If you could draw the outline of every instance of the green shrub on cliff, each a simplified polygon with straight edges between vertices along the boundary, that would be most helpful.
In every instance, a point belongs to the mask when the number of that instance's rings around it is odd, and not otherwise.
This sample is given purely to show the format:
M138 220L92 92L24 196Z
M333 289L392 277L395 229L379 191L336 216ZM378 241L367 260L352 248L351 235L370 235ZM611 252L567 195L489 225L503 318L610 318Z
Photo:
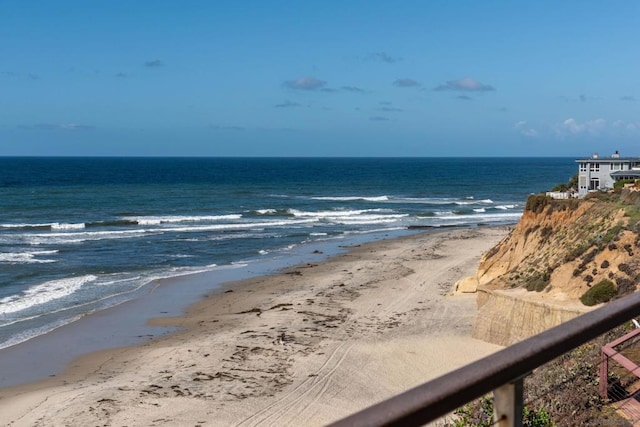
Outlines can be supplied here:
M545 195L540 194L536 195L528 196L526 203L524 211L530 211L536 213L541 213L546 206L550 204L552 199Z
M577 190L578 188L578 179L579 175L577 171L570 179L568 183L568 186L569 188Z
M596 339L573 350L537 368L524 379L524 392L523 426L535 427L566 426L607 426L632 427L632 423L620 416L599 393L599 371L601 347L631 330L630 322L610 331ZM493 407L492 396L488 395L473 401L454 411L455 416L445 421L444 427L482 427L495 425L492 420ZM615 383L615 374L609 372L609 387Z
M559 184L552 188L551 191L558 192L565 192L571 190L577 190L578 188L578 173L575 173L566 184L564 183Z
M485 396L479 400L468 404L454 411L454 414L459 417L451 423L446 423L445 426L450 427L487 427L494 426L493 417L493 401L491 397ZM523 427L552 427L556 426L546 409L542 408L532 410L525 406L523 409Z
M615 182L614 185L614 189L617 189L622 188L627 184L632 184L636 182L636 180L634 179L627 179L623 180L620 180Z
M602 237L600 243L604 245L608 244L616 238L624 228L624 226L622 223L618 223L613 227L608 230Z
M603 279L591 288L580 297L581 302L585 305L590 306L602 303L607 302L617 295L617 290L614 285L611 281L607 279Z
M541 273L543 272L536 272L526 279L525 288L529 291L533 291L540 292L544 290L548 286L550 282L550 276L549 272Z

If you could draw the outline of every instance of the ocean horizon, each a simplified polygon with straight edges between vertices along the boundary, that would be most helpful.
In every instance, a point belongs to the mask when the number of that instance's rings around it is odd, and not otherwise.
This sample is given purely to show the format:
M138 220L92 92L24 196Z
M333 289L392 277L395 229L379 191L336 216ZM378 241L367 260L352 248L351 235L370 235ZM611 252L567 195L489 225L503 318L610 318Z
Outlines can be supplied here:
M568 181L577 169L573 158L475 157L470 158L292 157L211 157L0 157L0 350L48 333L86 316L141 297L155 281L205 272L210 277L226 277L224 270L283 264L283 260L302 260L303 248L322 247L331 253L344 244L398 236L416 229L515 224L521 216L527 196ZM269 271L268 266L254 271Z

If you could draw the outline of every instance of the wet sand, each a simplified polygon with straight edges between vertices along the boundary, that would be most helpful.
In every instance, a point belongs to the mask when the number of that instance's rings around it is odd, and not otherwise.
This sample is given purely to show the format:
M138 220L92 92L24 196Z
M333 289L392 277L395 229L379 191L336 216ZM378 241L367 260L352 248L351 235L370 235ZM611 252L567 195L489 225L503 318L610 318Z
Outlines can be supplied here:
M273 426L322 425L340 418L500 349L500 347L470 338L475 310L475 295L452 295L455 281L474 274L481 255L507 234L506 227L467 229L453 229L364 244L326 262L300 265L277 274L231 283L191 307L185 316L152 320L152 324L181 327L181 331L138 346L96 352L74 361L64 373L40 382L0 390L0 410L3 424L17 426L85 425L126 426L195 425L200 426L254 425Z

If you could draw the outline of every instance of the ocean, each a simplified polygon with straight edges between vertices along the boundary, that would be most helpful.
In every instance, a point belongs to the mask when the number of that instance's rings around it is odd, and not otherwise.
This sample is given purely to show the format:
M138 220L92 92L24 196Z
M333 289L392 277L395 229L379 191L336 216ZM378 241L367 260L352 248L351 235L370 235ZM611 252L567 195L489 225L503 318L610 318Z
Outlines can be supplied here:
M567 182L577 169L573 158L0 158L0 349L13 346L95 313L142 296L157 280L206 272L209 278L230 269L250 269L253 264L282 265L282 261L305 259L292 256L341 246L440 227L514 224L520 218L527 196Z

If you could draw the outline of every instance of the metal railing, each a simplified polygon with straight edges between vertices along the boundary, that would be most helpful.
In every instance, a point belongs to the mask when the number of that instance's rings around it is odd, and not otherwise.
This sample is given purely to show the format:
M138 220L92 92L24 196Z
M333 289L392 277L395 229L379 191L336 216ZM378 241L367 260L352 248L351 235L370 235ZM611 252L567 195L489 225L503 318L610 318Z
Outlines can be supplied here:
M363 426L420 426L440 418L471 401L493 391L496 424L500 426L522 426L522 379L535 369L640 315L640 293L636 293L611 302L601 307L454 371L388 399L331 424L330 427Z

